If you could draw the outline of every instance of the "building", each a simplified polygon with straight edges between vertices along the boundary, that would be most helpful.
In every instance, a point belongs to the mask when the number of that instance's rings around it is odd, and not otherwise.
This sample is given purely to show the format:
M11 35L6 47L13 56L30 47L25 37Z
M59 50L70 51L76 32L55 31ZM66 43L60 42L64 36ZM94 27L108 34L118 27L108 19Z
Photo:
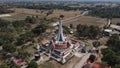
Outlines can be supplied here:
M120 32L116 30L109 29L105 29L103 33L104 33L105 36L109 36L116 35L120 35Z
M58 61L59 62L64 63L68 61L71 57L73 57L75 52L78 51L79 47L80 49L80 43L79 42L67 39L68 38L64 36L63 33L62 23L63 22L59 21L58 29L58 33L56 37L55 37L50 41L44 41L40 47L39 50L40 51L44 53L49 56L49 57L54 59Z

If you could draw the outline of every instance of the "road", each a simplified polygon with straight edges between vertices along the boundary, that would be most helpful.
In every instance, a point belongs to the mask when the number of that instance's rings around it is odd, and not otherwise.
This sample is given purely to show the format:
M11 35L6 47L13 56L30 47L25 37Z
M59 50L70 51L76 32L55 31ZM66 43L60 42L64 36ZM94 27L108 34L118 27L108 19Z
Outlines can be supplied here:
M84 64L87 60L89 58L90 54L85 54L87 55L84 55L80 61L76 64L74 68L82 68Z
M0 17L8 17L12 15L9 14L0 14Z
M85 15L86 14L88 14L88 11L84 11L83 13L74 17L71 17L67 19L61 20L64 22L69 21L74 19ZM57 26L59 23L59 21L54 23L53 22L52 26Z

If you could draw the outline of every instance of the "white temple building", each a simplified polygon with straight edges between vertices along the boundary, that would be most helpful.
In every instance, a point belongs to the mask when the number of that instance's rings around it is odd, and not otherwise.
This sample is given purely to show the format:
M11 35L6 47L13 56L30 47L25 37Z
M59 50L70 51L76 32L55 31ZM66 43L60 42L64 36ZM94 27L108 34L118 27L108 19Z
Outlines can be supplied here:
M68 38L64 36L63 33L62 22L60 21L59 20L58 33L56 37L53 37L55 38L50 41L46 41L48 42L42 43L42 44L39 48L39 50L49 56L49 57L54 59L58 61L59 62L64 63L68 61L69 59L73 57L75 52L80 48L80 43L79 42L67 39Z

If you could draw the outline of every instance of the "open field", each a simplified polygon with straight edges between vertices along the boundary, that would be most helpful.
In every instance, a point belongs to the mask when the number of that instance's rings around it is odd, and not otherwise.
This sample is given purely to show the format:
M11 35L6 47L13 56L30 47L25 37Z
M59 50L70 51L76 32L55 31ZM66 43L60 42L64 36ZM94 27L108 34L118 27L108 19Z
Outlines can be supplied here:
M9 21L21 20L23 20L28 16L33 16L38 15L39 17L40 13L39 10L37 13L37 10L30 9L18 8L14 8L10 10L14 10L16 12L9 14L12 16L7 17L3 17L1 18Z
M39 16L41 18L46 16L47 12L50 12L46 10L38 10L32 9L18 8L14 8L10 10L14 10L16 12L9 14L12 16L7 17L3 17L1 18L7 20L11 21L18 20L22 20L26 18L28 16ZM71 17L73 17L80 14L82 11L70 11L58 10L54 10L52 14L46 17L49 19L52 18L59 18L59 17L61 14L65 16L64 17L65 19Z
M9 15L12 15L8 17L3 17L1 18L9 21L22 20L23 20L29 15L25 14L13 13Z
M111 21L113 24L120 23L120 18L113 18Z
M10 10L15 10L15 13L11 13L10 15L12 16L7 17L3 17L1 18L7 20L12 21L19 20L23 20L28 16L36 16L36 15L40 17L41 19L41 17L45 17L47 12L49 11L45 10L36 10L32 9L18 8L14 8ZM72 24L74 24L75 27L77 24L81 24L86 25L84 24L89 25L93 25L100 26L100 27L104 25L104 23L105 25L107 21L106 20L106 19L99 18L88 16L83 16L79 17L75 19L65 22L63 22L67 25ZM59 18L59 17L61 14L64 15L64 19L71 18L69 17L74 17L81 14L83 12L81 11L70 11L58 10L54 10L53 13L46 17L49 19L52 18Z
M64 19L68 19L67 18L76 16L81 14L82 11L70 11L58 10L54 10L53 14L49 15L48 18L52 18L57 17L58 19L61 14L64 15Z
M86 25L93 25L97 26L102 27L107 23L107 20L105 19L99 18L88 16L81 16L81 17L74 19L63 23L66 25L73 24L75 26L79 24Z

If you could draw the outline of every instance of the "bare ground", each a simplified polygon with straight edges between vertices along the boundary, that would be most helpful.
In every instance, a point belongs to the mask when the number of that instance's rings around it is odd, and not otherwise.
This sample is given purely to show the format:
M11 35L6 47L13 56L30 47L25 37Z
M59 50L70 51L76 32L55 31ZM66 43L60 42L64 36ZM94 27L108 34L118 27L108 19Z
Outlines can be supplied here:
M54 64L54 68L74 68L77 63L82 59L77 57L75 57L75 56L71 58L68 62L63 65L59 63L54 60L50 61Z

